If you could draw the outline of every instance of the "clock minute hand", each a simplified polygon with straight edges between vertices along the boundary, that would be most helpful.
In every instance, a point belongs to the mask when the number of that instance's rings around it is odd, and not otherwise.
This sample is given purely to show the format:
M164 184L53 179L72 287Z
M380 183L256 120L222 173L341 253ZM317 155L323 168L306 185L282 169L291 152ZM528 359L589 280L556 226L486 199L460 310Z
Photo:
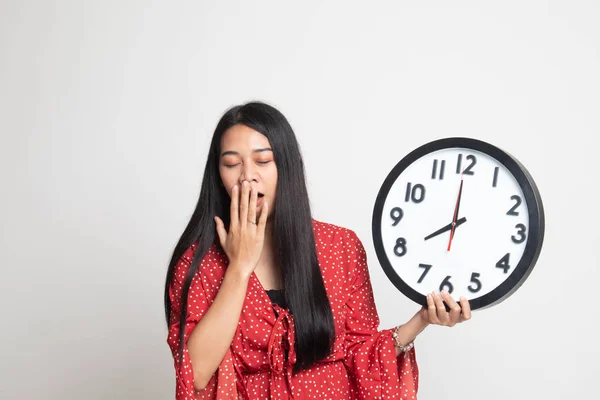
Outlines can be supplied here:
M432 238L443 233L451 230L454 223L450 223L429 235L424 238L424 240L427 240ZM466 217L462 217L456 221L455 228L467 221Z
M454 236L455 230L455 226L459 212L460 204L462 193L464 178L464 170L461 175L461 179L458 196L456 202L455 211L453 217L453 224L450 235L448 244L447 251L450 251L451 247L451 244Z

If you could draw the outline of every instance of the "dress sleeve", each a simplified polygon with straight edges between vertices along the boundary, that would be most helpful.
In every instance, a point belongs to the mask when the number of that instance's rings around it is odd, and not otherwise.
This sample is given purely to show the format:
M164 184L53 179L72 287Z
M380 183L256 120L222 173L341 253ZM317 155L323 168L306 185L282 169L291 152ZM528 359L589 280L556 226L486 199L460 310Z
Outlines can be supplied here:
M197 324L206 312L210 304L209 297L203 287L199 273L193 279L188 294L188 306L184 336L183 359L179 363L179 345L181 306L181 300L185 278L194 256L195 245L187 250L177 264L169 291L172 307L167 342L173 355L176 374L176 400L237 398L233 365L229 350L218 370L213 376L205 389L198 391L194 389L194 380L191 361L189 355L187 344L190 335ZM217 386L217 381L224 383ZM200 267L206 262L204 259Z
M351 267L350 296L346 304L347 308L345 327L345 334L346 356L344 361L355 390L358 399L392 398L397 399L416 399L418 387L418 369L414 348L396 358L392 335L393 329L378 331L379 321L373 294L364 247L356 235L352 232L351 239L346 245L347 256Z

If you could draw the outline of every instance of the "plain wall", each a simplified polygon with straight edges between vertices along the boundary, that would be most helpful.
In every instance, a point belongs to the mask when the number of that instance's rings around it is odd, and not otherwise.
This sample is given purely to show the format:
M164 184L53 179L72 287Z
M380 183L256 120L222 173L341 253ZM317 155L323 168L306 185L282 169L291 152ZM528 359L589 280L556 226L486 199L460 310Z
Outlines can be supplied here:
M0 1L0 250L2 319L0 331L0 399L174 399L174 366L167 344L162 298L165 273L172 250L197 201L209 141L219 116L231 105L255 99L272 103L288 117L302 145L314 217L355 230L366 247L382 329L405 322L419 309L387 280L375 256L371 232L371 217L376 195L387 173L409 150L443 136L470 136L490 142L513 154L527 167L539 186L546 211L546 238L539 261L526 283L510 298L496 307L475 313L471 321L450 329L432 325L415 341L420 371L419 399L598 399L598 288L600 281L598 204L600 79L600 2L594 1L329 1L273 2L213 1Z

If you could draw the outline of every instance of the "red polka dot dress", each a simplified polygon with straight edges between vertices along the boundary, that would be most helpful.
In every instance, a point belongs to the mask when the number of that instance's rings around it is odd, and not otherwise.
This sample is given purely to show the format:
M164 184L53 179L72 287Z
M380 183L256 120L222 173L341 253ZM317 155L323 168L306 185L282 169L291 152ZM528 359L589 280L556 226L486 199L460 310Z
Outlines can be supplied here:
M334 318L336 337L330 356L308 369L293 375L292 369L296 359L294 351L294 318L287 309L273 303L255 275L251 276L237 329L229 350L205 389L198 391L194 389L192 368L187 347L184 346L183 362L179 363L180 301L184 279L196 249L195 244L187 251L177 265L170 292L172 311L167 341L173 354L176 374L176 400L208 399L415 399L418 387L418 371L414 348L396 358L392 337L393 329L378 331L379 319L374 301L365 252L361 242L353 231L314 220L315 239L321 270ZM217 246L212 246L203 259L189 291L185 331L185 341L217 295L228 264L227 259Z

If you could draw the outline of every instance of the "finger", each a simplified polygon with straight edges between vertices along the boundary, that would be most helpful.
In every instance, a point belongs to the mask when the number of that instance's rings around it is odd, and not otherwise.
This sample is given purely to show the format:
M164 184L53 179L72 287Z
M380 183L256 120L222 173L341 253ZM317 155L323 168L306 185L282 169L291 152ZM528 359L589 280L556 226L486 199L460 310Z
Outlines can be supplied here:
M429 317L429 321L433 324L440 324L440 321L437 316L436 307L432 294L428 294L427 297L427 312Z
M227 233L225 229L223 221L218 217L216 215L214 218L215 220L217 232L219 239L221 245L224 250L225 248L226 241L227 235Z
M451 295L447 292L443 290L442 296L446 303L450 309L449 316L449 324L452 326L459 322L461 314L461 308Z
M261 235L264 235L268 214L269 208L266 200L264 200L263 205L261 212L260 218L258 224L258 230Z
M434 300L436 308L438 318L440 321L442 325L447 325L449 321L449 316L444 305L442 298L439 293L435 292L434 293Z
M235 185L232 189L231 198L230 215L230 219L231 227L237 227L239 224L239 186Z
M257 201L258 191L255 187L251 187L251 188L248 213L248 220L256 223L256 215Z
M242 186L242 190L240 200L240 206L239 210L240 216L240 224L242 228L246 228L248 221L248 208L249 196L250 186L247 181L243 181Z
M471 317L471 309L469 301L464 297L460 297L461 310L462 308L461 322L464 321L469 320Z

